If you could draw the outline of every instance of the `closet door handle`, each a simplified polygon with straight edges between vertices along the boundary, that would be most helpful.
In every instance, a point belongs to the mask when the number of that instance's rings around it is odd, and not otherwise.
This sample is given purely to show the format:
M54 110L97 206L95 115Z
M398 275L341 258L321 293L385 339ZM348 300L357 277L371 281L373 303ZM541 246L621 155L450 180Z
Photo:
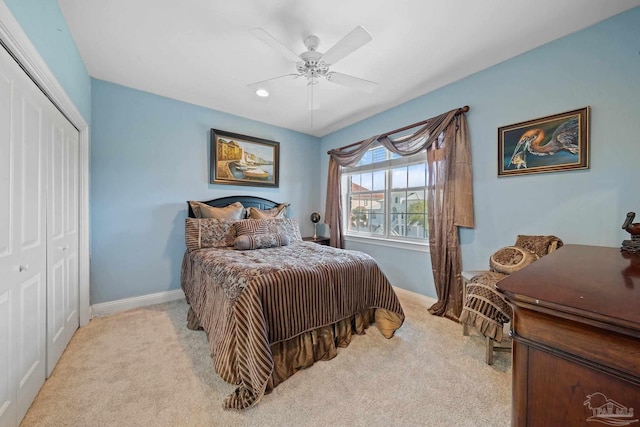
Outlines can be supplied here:
M67 251L65 250L69 249L69 246L63 246L59 248L63 251Z
M27 264L23 265L20 265L19 268L19 272L28 271L29 267L29 265Z

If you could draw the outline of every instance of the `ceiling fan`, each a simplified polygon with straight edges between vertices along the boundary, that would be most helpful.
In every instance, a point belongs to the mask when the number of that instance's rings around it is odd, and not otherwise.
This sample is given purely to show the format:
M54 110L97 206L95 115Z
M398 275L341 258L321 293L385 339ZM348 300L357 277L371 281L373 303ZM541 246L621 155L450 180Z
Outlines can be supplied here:
M313 87L317 84L320 77L324 77L330 82L368 92L374 91L378 83L330 70L331 66L372 40L371 36L367 30L361 26L357 26L323 54L317 50L321 40L316 36L312 35L305 38L303 42L307 50L299 55L261 28L253 28L249 32L258 39L277 51L287 59L296 63L296 72L250 84L248 86L254 89L265 88L267 84L280 79L296 79L302 77L307 79L309 110L319 108L313 98Z

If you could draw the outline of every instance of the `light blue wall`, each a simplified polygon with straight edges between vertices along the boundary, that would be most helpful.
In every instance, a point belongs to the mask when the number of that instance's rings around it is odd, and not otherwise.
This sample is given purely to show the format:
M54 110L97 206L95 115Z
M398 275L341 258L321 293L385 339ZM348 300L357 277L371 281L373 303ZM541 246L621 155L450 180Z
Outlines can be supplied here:
M476 228L461 230L463 269L480 269L488 267L488 257L498 248L515 243L516 234L554 234L568 243L618 247L628 235L620 228L628 210L640 213L640 200L637 189L640 178L640 7L558 40L438 90L322 138L322 195L326 192L327 150L361 140L367 137L428 118L454 108L469 105L468 119L472 151ZM591 166L589 170L497 178L497 127L579 108L591 106ZM350 243L346 247L372 253L394 285L435 298L430 262L421 253Z
M55 0L4 0L9 9L51 70L87 123L90 123L91 115L91 80L74 42L58 4Z
M4 0L87 122L92 123L91 215L92 265L91 303L97 303L178 288L180 261L184 247L183 238L184 201L247 193L292 203L294 216L300 218L304 235L313 232L306 219L311 211L325 212L322 203L326 193L327 150L467 105L473 157L476 229L461 231L463 269L486 268L490 253L513 242L517 234L556 234L568 243L617 246L627 237L620 227L627 211L640 211L640 201L633 184L640 182L640 122L637 118L640 107L640 7L632 10L329 135L319 139L242 118L90 79L55 0ZM591 106L591 166L590 170L503 178L496 178L496 134L499 126L587 106ZM208 185L208 135L211 127L281 141L281 185L279 189ZM435 297L428 256L422 253L349 243L347 247L371 253L396 286Z
M308 218L311 212L319 210L321 202L318 183L314 178L320 177L320 144L318 138L128 88L96 79L92 83L92 116L91 179L91 304L99 303L180 288L180 269L184 249L184 223L187 200L206 200L229 195L246 194L260 196L279 202L291 202L290 216L299 220L303 234L312 234L312 225ZM208 184L210 128L234 132L280 142L280 188L250 187Z

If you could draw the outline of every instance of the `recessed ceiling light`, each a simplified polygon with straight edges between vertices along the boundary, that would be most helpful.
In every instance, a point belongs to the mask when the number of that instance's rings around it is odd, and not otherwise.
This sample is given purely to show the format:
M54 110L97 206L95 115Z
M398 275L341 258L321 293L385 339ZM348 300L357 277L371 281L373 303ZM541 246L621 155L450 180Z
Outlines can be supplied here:
M267 97L269 96L269 92L265 89L257 89L256 92L257 95L261 97Z

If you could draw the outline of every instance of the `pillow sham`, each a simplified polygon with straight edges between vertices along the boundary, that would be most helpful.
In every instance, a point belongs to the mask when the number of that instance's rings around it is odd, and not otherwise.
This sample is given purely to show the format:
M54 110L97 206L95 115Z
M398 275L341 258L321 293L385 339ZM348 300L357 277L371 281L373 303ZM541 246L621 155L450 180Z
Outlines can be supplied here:
M266 219L260 220L265 222L267 226L267 232L274 234L283 234L289 237L291 242L296 241L302 241L302 239L297 220L292 218L275 218L273 219Z
M236 237L234 241L234 248L237 250L249 250L269 248L289 245L290 241L287 235L279 234L274 234L266 233L264 234L247 234Z
M192 209L196 218L207 218L230 219L243 219L245 216L245 207L239 202L235 202L225 207L213 207L201 202L193 201L188 202Z
M490 270L496 272L504 274L510 274L521 269L539 259L538 255L523 248L516 246L508 246L500 249L490 256Z
M188 251L204 248L233 246L236 235L236 230L234 225L237 220L233 219L201 218L186 218L185 223L185 241Z
M234 225L236 231L236 235L239 236L247 234L265 234L268 232L267 225L264 221L261 220L249 219L237 221Z
M248 213L247 217L251 219L256 219L279 218L286 218L287 209L290 204L286 203L285 204L281 204L271 209L263 210L253 207L248 207Z

